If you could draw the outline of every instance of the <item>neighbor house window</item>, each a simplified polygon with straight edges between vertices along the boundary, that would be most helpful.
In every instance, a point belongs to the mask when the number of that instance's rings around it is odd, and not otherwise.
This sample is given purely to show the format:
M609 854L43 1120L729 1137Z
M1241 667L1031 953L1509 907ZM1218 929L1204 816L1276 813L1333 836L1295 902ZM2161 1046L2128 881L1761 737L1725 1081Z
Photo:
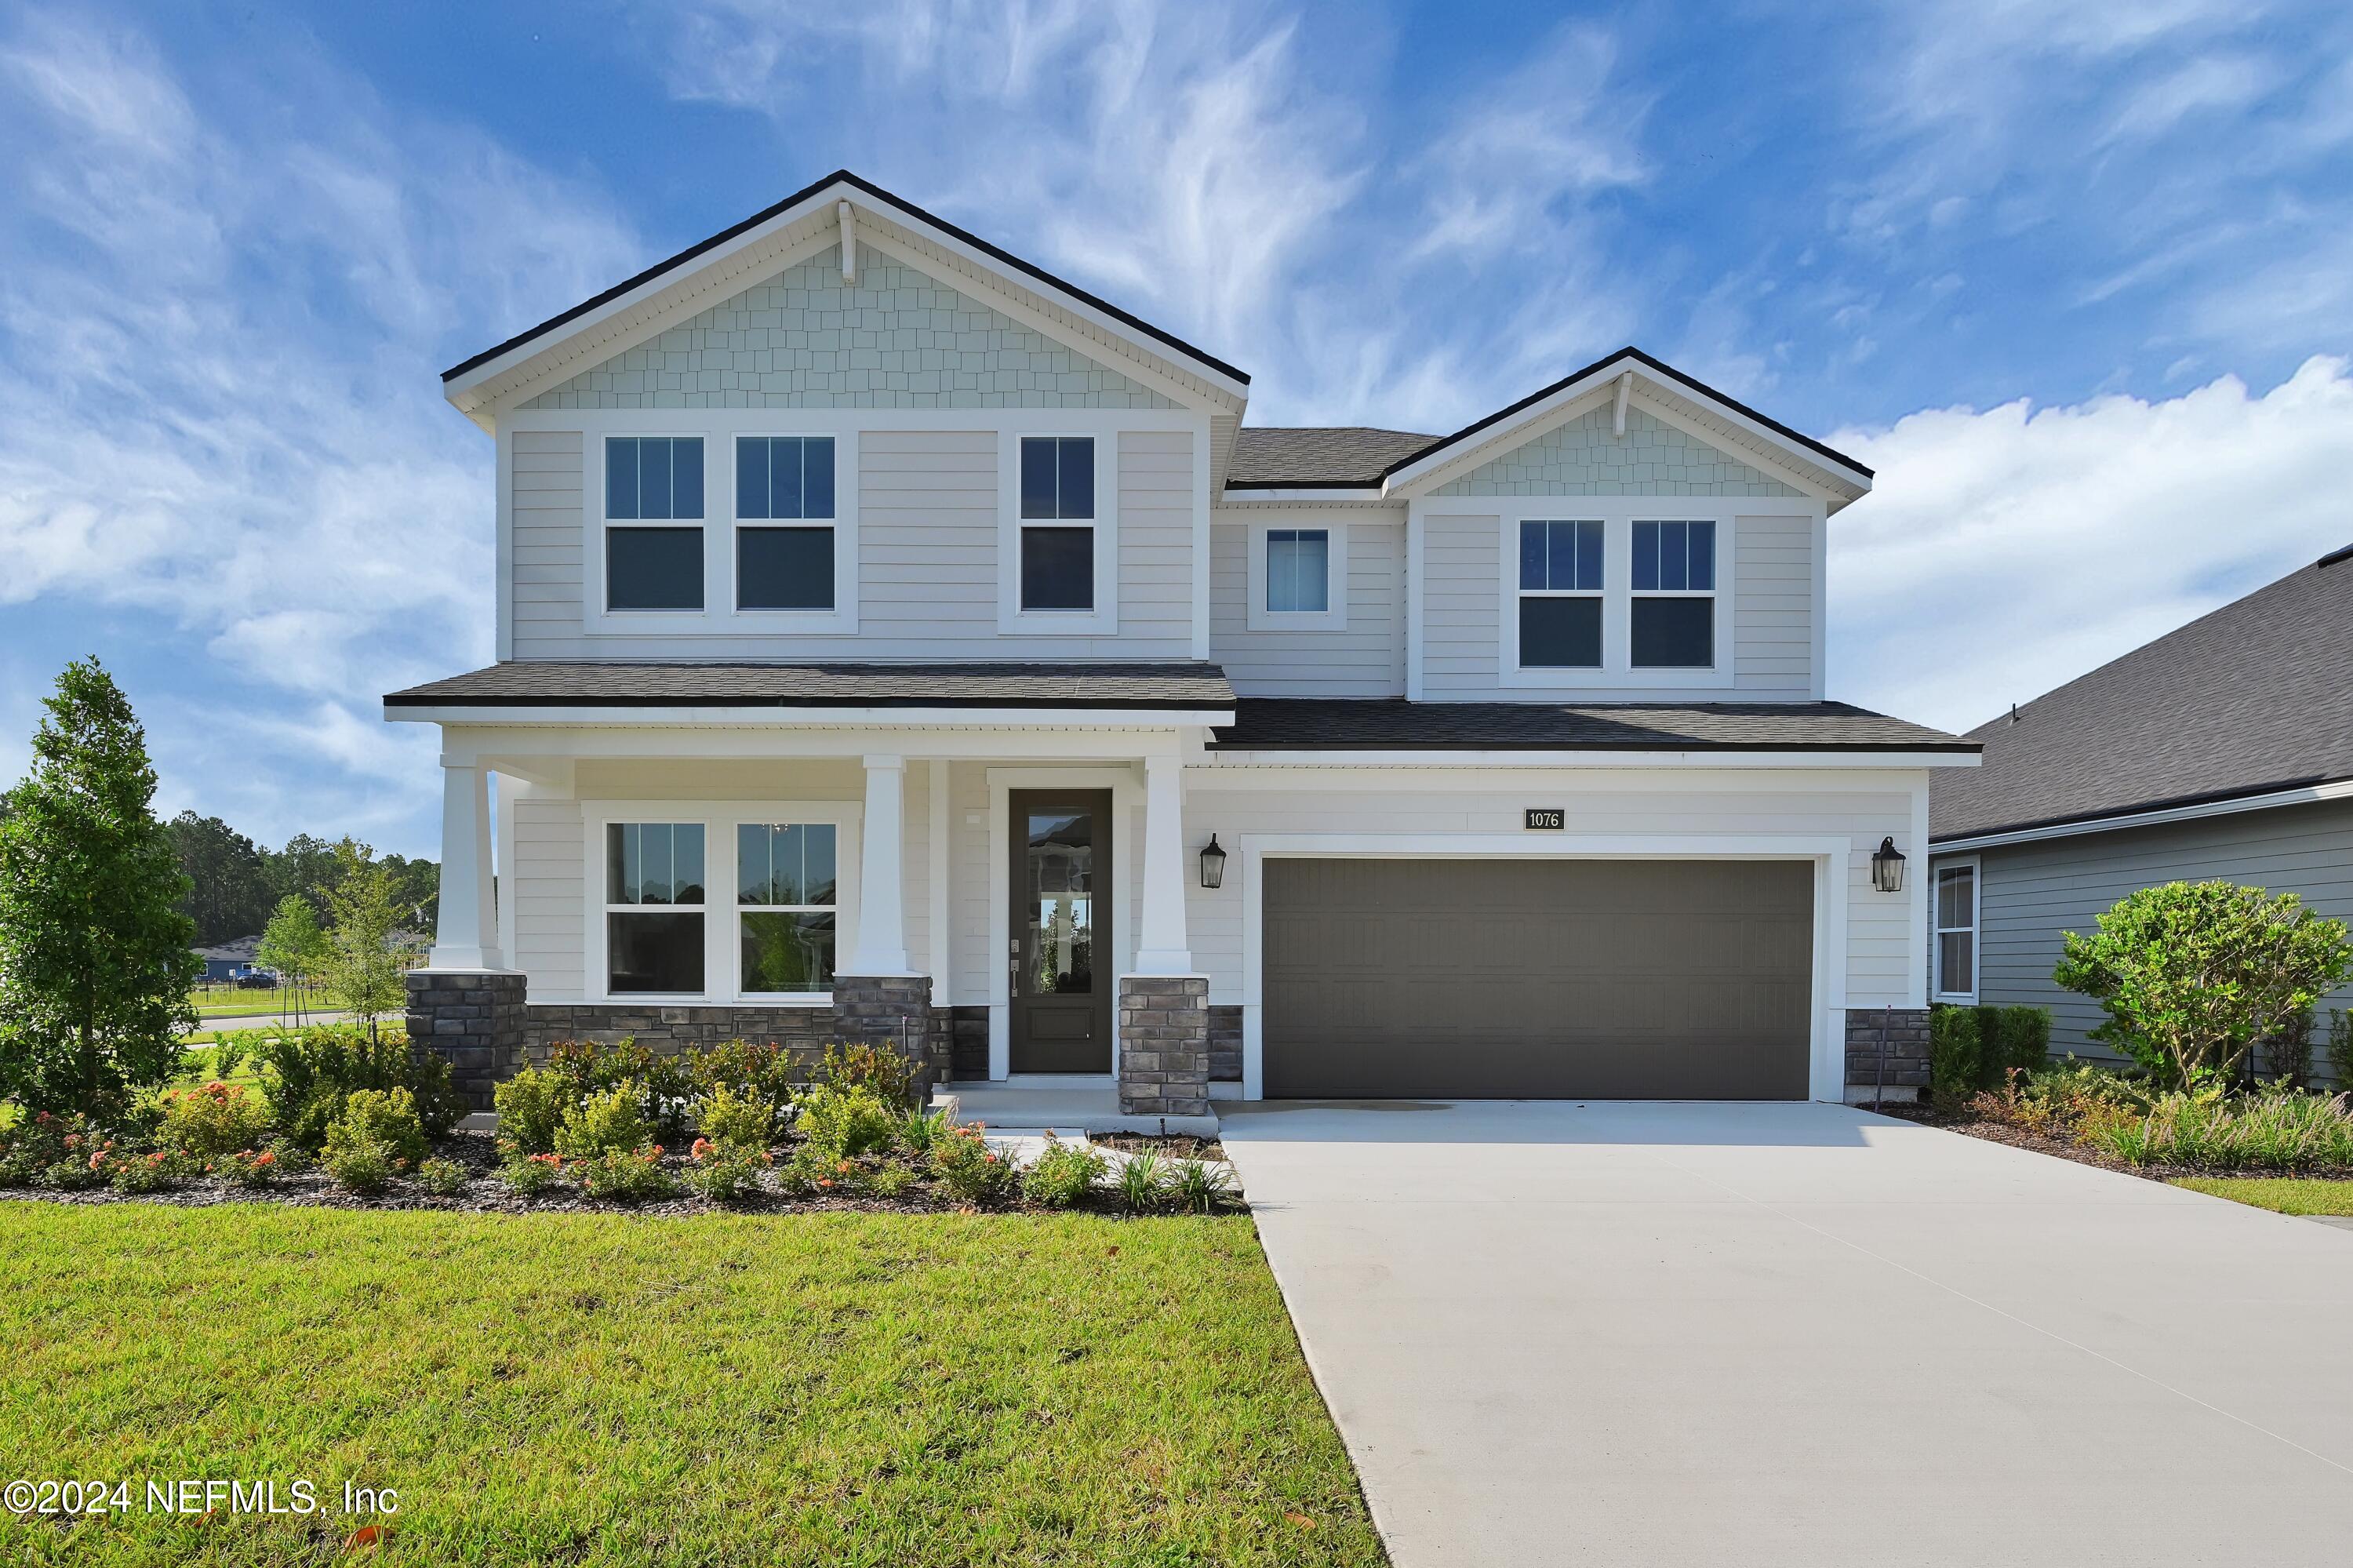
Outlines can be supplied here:
M1715 662L1715 524L1711 521L1635 521L1631 529L1630 665L1636 669L1712 668Z
M1939 997L1975 999L1978 990L1978 867L1973 862L1940 866L1936 871L1933 894L1936 975L1933 989Z
M611 437L606 439L605 533L607 609L613 610L701 610L703 607L703 545L704 490L703 441L701 437Z
M837 926L837 827L830 823L744 823L737 826L737 891L742 991L747 994L814 993L830 991L835 972Z
M1271 529L1266 532L1266 609L1277 613L1323 613L1330 609L1329 567L1330 537L1326 529Z
M829 611L835 608L835 440L829 437L739 437L736 443L736 594L738 609Z
M614 822L607 826L607 985L613 994L701 994L704 990L705 827L700 823Z
M1019 609L1024 611L1092 610L1095 599L1095 455L1092 437L1025 437L1019 440Z
M1603 524L1598 520L1528 520L1521 523L1518 610L1519 662L1521 668L1599 669L1602 663Z

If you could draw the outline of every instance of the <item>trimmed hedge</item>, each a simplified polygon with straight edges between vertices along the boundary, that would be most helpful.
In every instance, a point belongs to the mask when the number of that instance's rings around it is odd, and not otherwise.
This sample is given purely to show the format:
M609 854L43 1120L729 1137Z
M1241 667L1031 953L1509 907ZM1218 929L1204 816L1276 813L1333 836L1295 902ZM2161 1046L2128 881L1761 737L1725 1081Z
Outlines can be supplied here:
M2031 1073L2046 1065L2052 1019L2047 1009L2029 1006L1940 1006L1932 1007L1930 1018L1931 1094L1941 1103L1957 1104L1978 1090L2000 1087L2011 1069Z

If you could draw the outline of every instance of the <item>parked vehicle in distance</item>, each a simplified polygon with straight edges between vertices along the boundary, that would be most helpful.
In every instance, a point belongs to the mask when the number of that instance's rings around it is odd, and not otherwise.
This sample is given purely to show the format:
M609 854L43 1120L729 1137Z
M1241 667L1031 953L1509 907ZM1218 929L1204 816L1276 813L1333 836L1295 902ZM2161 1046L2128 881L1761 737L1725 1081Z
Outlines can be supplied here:
M238 989L252 989L269 990L276 989L279 984L278 977L272 972L265 970L250 970L237 977L235 983Z

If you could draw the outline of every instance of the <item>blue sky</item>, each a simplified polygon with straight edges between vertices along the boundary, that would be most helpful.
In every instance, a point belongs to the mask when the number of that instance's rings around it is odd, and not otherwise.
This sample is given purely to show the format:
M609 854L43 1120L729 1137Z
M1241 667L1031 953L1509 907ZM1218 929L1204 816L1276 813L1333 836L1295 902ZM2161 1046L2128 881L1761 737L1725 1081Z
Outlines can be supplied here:
M1933 724L1970 726L2353 537L2353 13L2341 6L2190 0L1566 6L1084 3L777 6L693 0L678 5L18 6L0 15L0 773L20 770L38 695L66 657L99 652L147 717L168 807L216 812L261 837L352 831L408 853L436 846L433 737L378 722L377 694L489 660L490 443L438 398L438 369L845 164L1250 369L1253 421L1451 429L1629 341L1878 467L1880 489L1833 522L1831 693Z

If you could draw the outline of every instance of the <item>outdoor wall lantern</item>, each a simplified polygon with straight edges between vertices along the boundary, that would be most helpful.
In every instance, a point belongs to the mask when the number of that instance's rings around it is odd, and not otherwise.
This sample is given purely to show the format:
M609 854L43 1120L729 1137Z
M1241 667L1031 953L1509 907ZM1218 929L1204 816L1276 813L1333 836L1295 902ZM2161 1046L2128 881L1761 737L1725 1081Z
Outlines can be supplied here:
M1217 889L1221 886L1227 854L1219 846L1214 832L1211 840L1200 853L1199 859L1201 885L1206 889Z
M1872 855L1871 862L1873 887L1879 892L1896 893L1903 891L1905 858L1894 845L1892 837L1883 837L1882 846Z

